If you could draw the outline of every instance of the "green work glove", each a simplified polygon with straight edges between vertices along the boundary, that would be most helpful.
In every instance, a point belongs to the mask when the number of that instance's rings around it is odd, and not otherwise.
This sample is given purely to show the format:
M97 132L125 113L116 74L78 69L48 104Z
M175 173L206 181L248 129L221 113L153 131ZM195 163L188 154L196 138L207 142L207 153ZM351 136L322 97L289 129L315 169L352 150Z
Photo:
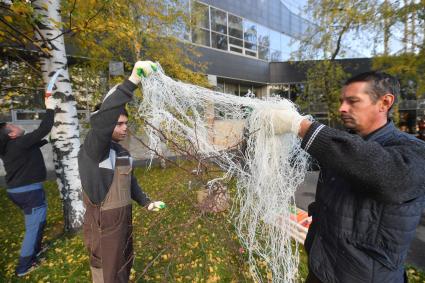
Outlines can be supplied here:
M158 211L166 207L165 203L161 201L154 201L150 203L147 208L150 211Z
M139 61L135 63L131 76L129 78L130 81L136 85L140 83L142 77L146 77L149 76L152 72L156 72L158 68L156 64L150 61Z

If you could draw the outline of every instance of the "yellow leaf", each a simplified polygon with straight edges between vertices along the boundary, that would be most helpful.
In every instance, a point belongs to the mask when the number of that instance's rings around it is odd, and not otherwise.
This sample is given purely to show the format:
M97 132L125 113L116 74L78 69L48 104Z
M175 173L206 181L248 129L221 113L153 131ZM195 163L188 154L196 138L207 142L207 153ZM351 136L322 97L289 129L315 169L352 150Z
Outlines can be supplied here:
M13 18L10 16L4 16L4 17L7 22L12 23L13 22Z

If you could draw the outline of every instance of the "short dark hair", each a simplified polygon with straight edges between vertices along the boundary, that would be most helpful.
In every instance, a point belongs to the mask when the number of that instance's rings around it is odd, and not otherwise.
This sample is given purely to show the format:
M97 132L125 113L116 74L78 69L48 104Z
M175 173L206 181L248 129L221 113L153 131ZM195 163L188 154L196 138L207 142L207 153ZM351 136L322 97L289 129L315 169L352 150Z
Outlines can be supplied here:
M7 143L10 139L9 135L8 135L10 131L6 126L7 126L7 123L5 122L0 122L0 155L4 155L5 148Z
M123 108L123 109L120 114L121 115L123 115L127 117L128 119L129 115L126 109L127 108ZM93 113L94 112L95 112L99 110L100 110L102 103L97 103L99 104L95 105Z
M122 113L121 111L120 115L123 115L127 117L128 119L129 115L128 112L126 108L123 108Z
M394 104L396 101L400 94L400 83L395 77L384 72L376 71L371 71L369 72L365 72L357 75L349 79L345 82L344 86L357 82L367 82L370 88L367 92L373 101L376 102L378 98L383 96L386 94L390 94L394 95L395 99Z

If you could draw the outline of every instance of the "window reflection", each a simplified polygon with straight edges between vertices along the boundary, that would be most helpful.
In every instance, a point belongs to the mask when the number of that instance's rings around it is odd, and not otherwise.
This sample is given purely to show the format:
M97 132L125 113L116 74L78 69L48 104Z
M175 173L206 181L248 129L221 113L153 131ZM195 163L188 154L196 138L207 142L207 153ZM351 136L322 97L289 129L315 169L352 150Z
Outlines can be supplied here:
M270 48L276 50L280 50L281 48L281 42L280 33L272 30L270 32Z
M258 48L258 57L261 59L269 61L270 60L270 56L269 49L268 47L259 45Z
M224 50L228 50L227 37L226 35L221 34L213 32L211 32L211 46L215 48Z
M210 37L209 32L210 31L199 28L194 28L192 32L192 39L193 43L199 44L207 46L210 46Z
M192 30L192 41L197 44L246 55L269 61L281 61L290 59L291 53L297 50L299 44L291 37L287 35L268 28L224 11L202 3L194 1L192 8L192 18L196 26ZM290 27L294 29L294 34L299 33L309 24L299 16ZM173 32L181 38L187 38L188 34L182 26L175 25Z
M238 38L243 39L243 22L242 18L229 14L228 15L229 31L229 35Z
M227 21L226 12L211 7L211 30L219 32L225 34L227 34Z
M243 21L244 29L244 40L252 43L256 43L257 41L257 27L255 23L251 22L246 20L247 21Z
M294 102L304 93L305 89L305 87L303 83L293 83L289 84L279 84L271 85L270 90L270 95L273 96L279 96L283 98L288 99Z
M240 94L238 95L243 96L247 95L248 92L251 92L252 94L252 86L250 85L246 85L240 84Z
M258 25L258 44L264 46L269 47L270 45L270 40L269 29L260 25Z
M282 61L282 52L280 50L276 50L272 49L270 54L271 60L272 61L276 62L278 61Z
M198 2L194 2L194 4L192 10L192 20L195 24L196 26L206 28L204 29L209 29L209 10L207 5Z
M239 95L239 90L238 85L234 84L226 83L225 86L225 92L230 94Z
M246 42L245 40L244 44L245 50L245 54L250 56L257 57L257 51L256 53L257 47L257 45L249 42Z
M234 52L243 53L243 42L242 40L230 37L229 38L229 50Z
M289 51L290 49L291 38L288 36L284 34L281 34L280 36L281 44L280 48L278 48L285 52Z

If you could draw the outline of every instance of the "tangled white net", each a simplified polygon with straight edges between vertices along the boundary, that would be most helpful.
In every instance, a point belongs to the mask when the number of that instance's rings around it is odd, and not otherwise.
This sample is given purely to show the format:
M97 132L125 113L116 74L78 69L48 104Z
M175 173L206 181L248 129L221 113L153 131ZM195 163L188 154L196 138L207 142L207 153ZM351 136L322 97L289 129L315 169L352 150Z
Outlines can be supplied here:
M214 161L225 171L223 178L237 177L237 190L233 213L237 233L247 253L252 275L257 282L295 282L297 278L298 262L298 245L291 240L290 233L291 229L290 214L295 207L294 196L295 190L303 180L307 169L308 155L300 147L300 139L293 134L274 135L269 112L270 108L281 109L294 109L295 107L290 101L278 98L263 100L221 93L197 86L175 81L164 74L162 69L142 81L143 99L140 103L139 112L146 122L145 130L149 140L149 148L159 151L165 135L171 140L171 144L185 143L187 152L198 156L202 160ZM218 145L214 140L216 132L214 113L225 113L227 119L236 123L246 120L244 133L239 139L225 145ZM264 277L260 271L259 258L267 263L269 276ZM236 150L241 142L241 137L246 140L246 148L243 153L244 158L240 159L240 151Z

